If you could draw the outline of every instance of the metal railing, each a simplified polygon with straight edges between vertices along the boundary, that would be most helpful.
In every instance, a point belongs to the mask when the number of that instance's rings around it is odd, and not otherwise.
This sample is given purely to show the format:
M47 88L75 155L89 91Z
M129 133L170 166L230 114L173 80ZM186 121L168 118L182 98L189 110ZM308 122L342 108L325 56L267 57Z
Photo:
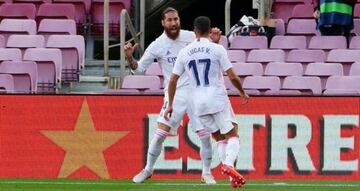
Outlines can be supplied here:
M140 30L141 32L137 34L134 27L129 15L127 11L123 9L120 14L120 44L109 45L109 35L110 37L109 30L109 0L105 0L104 3L104 42L103 46L104 50L104 76L109 78L109 49L115 47L120 46L120 78L125 74L126 66L125 53L123 48L126 44L126 33L128 29L132 37L131 39L127 41L127 42L134 41L135 43L139 43L139 47L140 55L144 54L143 53L144 41L145 17L145 0L139 0L140 4Z

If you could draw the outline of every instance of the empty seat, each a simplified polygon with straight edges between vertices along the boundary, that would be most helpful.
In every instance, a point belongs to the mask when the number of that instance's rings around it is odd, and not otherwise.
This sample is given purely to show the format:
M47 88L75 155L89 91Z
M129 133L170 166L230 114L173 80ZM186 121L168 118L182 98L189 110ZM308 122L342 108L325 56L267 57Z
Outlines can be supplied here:
M39 6L44 3L52 3L52 0L12 0L12 2L17 4L21 3L28 4L33 4L36 6L37 10Z
M18 48L22 50L23 51L27 48L40 48L45 46L45 40L43 36L41 35L10 35L7 42L6 47L11 48Z
M51 19L68 19L75 20L75 6L71 4L51 4L45 3L47 4L41 4L38 10L36 18L37 23L40 23L42 19L46 19L44 18Z
M283 19L275 19L275 24L276 22L275 29L275 35L285 35L285 23Z
M359 95L360 93L360 85L359 80L360 82L360 76L332 76L328 78L325 89L324 94L325 95L351 95L351 94L355 95Z
M247 58L247 62L256 62L265 63L270 62L285 61L285 52L282 50L267 50L263 49L265 50L251 50Z
M353 14L354 18L360 18L360 3L356 3L354 7L354 11Z
M283 36L277 35L272 38L270 46L271 49L282 49L286 50L295 49L306 49L307 46L306 41L306 37L304 36Z
M0 92L7 92L5 93L13 92L14 90L14 79L12 75L10 74L0 74Z
M292 50L288 53L286 61L289 62L299 62L306 66L307 63L316 62L324 62L326 58L325 52L322 50Z
M35 20L29 19L3 19L0 24L0 34L3 34L6 40L10 34L26 34L35 35L37 31L36 23Z
M157 76L150 76L134 75L130 75L124 77L121 89L116 90L117 93L144 93L144 92L149 90L152 91L161 91L161 89L160 78Z
M314 77L294 76L289 76L284 79L283 85L281 89L288 90L298 90L303 93L301 94L310 95L321 95L322 91L321 85L321 81L319 77Z
M270 90L274 92L278 91L279 90L281 85L279 77L271 76L249 76L245 78L243 82L243 88L246 90L253 90L247 92L255 95L261 93L259 94L264 94L266 90L267 91Z
M4 36L2 35L0 35L0 48L4 48L6 45L6 40Z
M339 63L311 63L307 65L304 75L309 76L315 76L320 77L321 81L321 85L322 89L324 89L328 77L331 76L335 75L342 76L343 74L343 66Z
M235 62L237 63L233 63L233 68L237 75L242 77L247 76L259 76L263 75L263 68L261 63L247 63Z
M230 43L230 45L229 49L240 49L244 50L259 49L267 49L268 47L268 42L266 37L264 36L235 36Z
M276 1L273 3L273 7L274 17L276 18L280 18L284 20L286 22L288 21L292 14L292 12L295 6L299 4L304 4L304 2L300 0L294 0L292 1Z
M309 49L320 49L324 50L339 49L346 49L347 47L347 41L345 37L343 36L313 36L310 40L309 45Z
M220 44L226 49L228 49L228 40L225 35L221 35L221 37L219 43Z
M50 91L51 92L56 90L57 85L59 85L61 81L62 59L62 55L60 49L44 48L30 48L25 51L24 56L24 60L34 61L37 65L38 75L38 81L37 85L38 87L38 91L42 92L46 92Z
M297 4L299 5L295 5L292 11L291 17L289 19L299 18L308 19L312 19L313 17L314 8L312 4Z
M5 61L0 64L0 73L9 74L13 75L14 81L14 91L17 92L24 92L28 93L32 92L36 92L37 88L36 83L37 85L37 68L35 63L31 61Z
M109 0L109 31L111 35L118 35L120 32L120 14L123 9L126 9L129 14L130 14L130 10L131 2L130 0ZM91 33L95 35L99 35L103 34L104 16L104 0L94 0L92 1L91 10L91 23L92 21L91 29Z
M0 61L9 61L13 60L14 61L18 61L22 60L22 54L20 49L14 48L0 48Z
M276 76L280 77L289 76L302 76L303 74L303 65L302 67L301 63L294 63L276 62L272 62L267 64L264 73L264 75L271 76Z
M23 3L11 4L6 3L1 6L0 7L0 19L7 18L29 19L35 19L36 12L36 8L34 4L28 3Z
M246 58L246 54L245 51L241 50L227 50L227 53L230 61L233 62L245 62Z
M316 27L316 23L314 19L291 19L288 24L286 34L297 35L315 35L317 34Z
M161 68L159 63L157 62L155 62L152 64L146 69L145 74L145 75L156 76L163 76Z
M349 45L349 49L360 49L360 36L356 36L352 37Z
M349 75L352 76L360 76L360 62L356 62L351 65Z
M75 81L79 81L79 73L80 69L84 68L85 60L85 46L84 37L80 35L51 35L48 39L46 46L48 48L59 48L62 53L62 80L68 82Z
M49 35L57 34L68 35L76 35L76 24L74 20L68 19L42 19L39 25L38 34L44 35L45 39L47 39Z
M354 22L354 27L352 31L350 32L355 35L360 36L360 19L358 18L356 18L352 21Z
M350 63L351 64L355 62L359 62L360 60L360 50L341 49L333 49L335 50L331 50L328 54L326 62L331 62L342 63L344 68L344 74L347 75L349 74L350 67Z

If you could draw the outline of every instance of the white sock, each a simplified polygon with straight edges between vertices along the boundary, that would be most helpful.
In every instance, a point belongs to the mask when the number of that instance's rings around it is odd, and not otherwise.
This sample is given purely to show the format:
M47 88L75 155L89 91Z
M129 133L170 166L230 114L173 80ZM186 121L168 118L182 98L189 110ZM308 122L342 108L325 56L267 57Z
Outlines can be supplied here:
M153 169L156 161L161 152L163 143L166 137L169 133L161 129L156 129L155 133L150 143L147 154L147 160L145 168L146 171L153 172Z
M201 130L197 132L201 142L200 152L200 156L202 161L203 166L202 170L202 174L211 174L211 170L212 152L212 146L210 137L210 133L204 130Z
M227 140L221 140L217 142L218 155L221 163L224 163L225 161L226 156L226 152Z
M229 166L233 167L236 159L238 155L239 151L240 144L239 142L239 138L237 137L232 137L228 139L228 143L226 147L226 156L224 164Z

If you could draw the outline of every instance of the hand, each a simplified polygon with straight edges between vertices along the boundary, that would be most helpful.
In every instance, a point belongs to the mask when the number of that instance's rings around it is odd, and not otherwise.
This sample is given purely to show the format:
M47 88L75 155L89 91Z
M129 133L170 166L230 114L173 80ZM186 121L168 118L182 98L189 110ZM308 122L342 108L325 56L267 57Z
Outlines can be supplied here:
M249 98L249 96L245 93L239 95L242 97L242 104L246 104L248 102Z
M132 54L133 56L134 51L139 45L137 42L133 47L131 43L128 43L124 46L125 56L127 59L132 59Z
M215 27L213 29L212 27L210 34L209 33L209 38L215 43L219 43L221 36L222 32L219 28Z
M165 120L169 121L171 117L173 109L172 106L168 106L168 107L165 112L164 115Z
M319 19L320 17L320 12L321 11L317 10L313 13L313 17L316 19Z

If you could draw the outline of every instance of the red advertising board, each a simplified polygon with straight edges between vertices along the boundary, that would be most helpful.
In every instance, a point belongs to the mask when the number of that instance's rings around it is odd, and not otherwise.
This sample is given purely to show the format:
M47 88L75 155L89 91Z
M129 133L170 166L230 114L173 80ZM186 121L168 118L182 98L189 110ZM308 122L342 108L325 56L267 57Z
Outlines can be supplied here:
M0 100L0 178L84 178L129 179L144 167L147 146L156 128L156 119L162 103L162 96L92 96L76 95L70 96L50 95L1 95ZM360 130L359 126L360 98L354 97L253 97L247 105L241 105L239 97L230 97L239 124L240 152L236 167L249 179L327 179L360 180ZM192 132L188 121L185 117L178 135L169 137L164 143L164 150L156 165L154 178L180 179L199 178L200 171L199 148L199 141L196 134ZM220 173L219 162L214 148L213 173L216 178L227 178Z

